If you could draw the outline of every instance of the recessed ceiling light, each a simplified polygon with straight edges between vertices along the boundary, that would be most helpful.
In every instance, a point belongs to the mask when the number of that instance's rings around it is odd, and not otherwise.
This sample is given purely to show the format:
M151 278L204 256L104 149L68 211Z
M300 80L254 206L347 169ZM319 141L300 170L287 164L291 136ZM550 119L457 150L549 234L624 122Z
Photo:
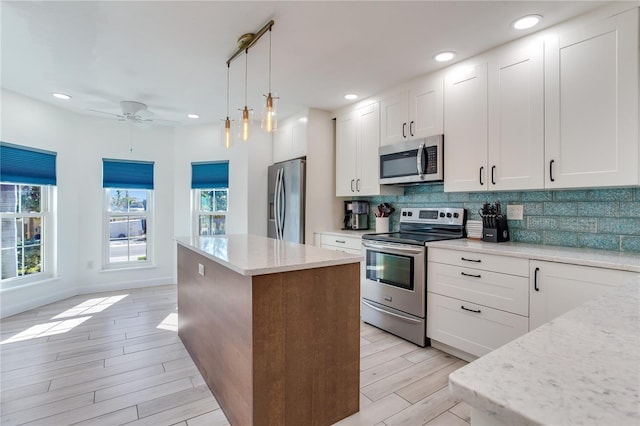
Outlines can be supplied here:
M513 23L513 28L517 30L521 30L528 29L538 24L542 20L542 16L538 15L529 15L520 18Z
M455 52L447 51L446 52L442 52L434 56L434 59L439 62L444 62L452 60L456 55Z
M199 118L199 115L195 114L187 114L187 117L191 119L195 119Z
M67 95L68 94L58 93L52 93L52 97L53 96L59 99L67 100L71 99L71 96Z
M354 94L347 94L343 97L347 100L354 100L358 98L358 95Z

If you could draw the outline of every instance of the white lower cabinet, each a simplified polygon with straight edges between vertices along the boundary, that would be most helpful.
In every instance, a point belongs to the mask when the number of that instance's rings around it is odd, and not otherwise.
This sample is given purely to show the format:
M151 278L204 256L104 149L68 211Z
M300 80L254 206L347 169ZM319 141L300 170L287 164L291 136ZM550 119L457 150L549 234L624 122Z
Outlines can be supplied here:
M529 280L528 259L516 258L453 250L429 248L428 253L427 276L428 289L427 298L427 337L433 340L477 357L484 355L526 333L529 325Z
M523 316L514 314L434 293L429 293L427 299L427 337L478 357L484 355L497 348L526 333L528 329L528 318Z
M632 272L551 262L531 260L530 265L530 331L535 328L604 293L611 288L629 281L639 274Z
M316 244L323 248L332 250L343 251L347 253L359 255L362 254L361 237L357 236L346 235L338 233L318 233L316 236Z

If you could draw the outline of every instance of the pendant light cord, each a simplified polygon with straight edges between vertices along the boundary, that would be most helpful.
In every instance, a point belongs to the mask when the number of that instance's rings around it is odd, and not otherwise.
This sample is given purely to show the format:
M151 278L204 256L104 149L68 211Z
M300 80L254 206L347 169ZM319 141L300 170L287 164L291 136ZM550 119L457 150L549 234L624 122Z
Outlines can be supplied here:
M272 33L272 27L269 27L269 84L269 93L271 93L271 72L272 56L271 58L272 52L272 39L271 41Z
M226 104L227 117L228 119L229 113L229 104L230 90L229 85L230 87L230 64L226 64L228 65L227 76L227 106Z
M245 109L247 106L247 92L248 82L247 84L248 78L248 49L246 49L245 52Z

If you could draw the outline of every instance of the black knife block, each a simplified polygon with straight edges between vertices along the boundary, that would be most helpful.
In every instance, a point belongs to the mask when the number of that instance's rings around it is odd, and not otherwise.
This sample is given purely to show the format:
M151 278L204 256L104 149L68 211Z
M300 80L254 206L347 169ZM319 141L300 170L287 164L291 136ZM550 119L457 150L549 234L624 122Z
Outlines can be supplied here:
M487 216L482 216L483 224L482 240L488 242L505 242L510 240L507 219L505 215L485 215Z

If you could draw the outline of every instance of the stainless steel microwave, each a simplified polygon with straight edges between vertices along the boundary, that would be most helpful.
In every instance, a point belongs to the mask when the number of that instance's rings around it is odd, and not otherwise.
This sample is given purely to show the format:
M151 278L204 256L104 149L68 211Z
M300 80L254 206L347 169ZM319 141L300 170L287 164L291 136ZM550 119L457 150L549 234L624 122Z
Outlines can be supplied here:
M408 184L430 182L443 180L443 134L384 146L379 148L380 166L380 184Z

